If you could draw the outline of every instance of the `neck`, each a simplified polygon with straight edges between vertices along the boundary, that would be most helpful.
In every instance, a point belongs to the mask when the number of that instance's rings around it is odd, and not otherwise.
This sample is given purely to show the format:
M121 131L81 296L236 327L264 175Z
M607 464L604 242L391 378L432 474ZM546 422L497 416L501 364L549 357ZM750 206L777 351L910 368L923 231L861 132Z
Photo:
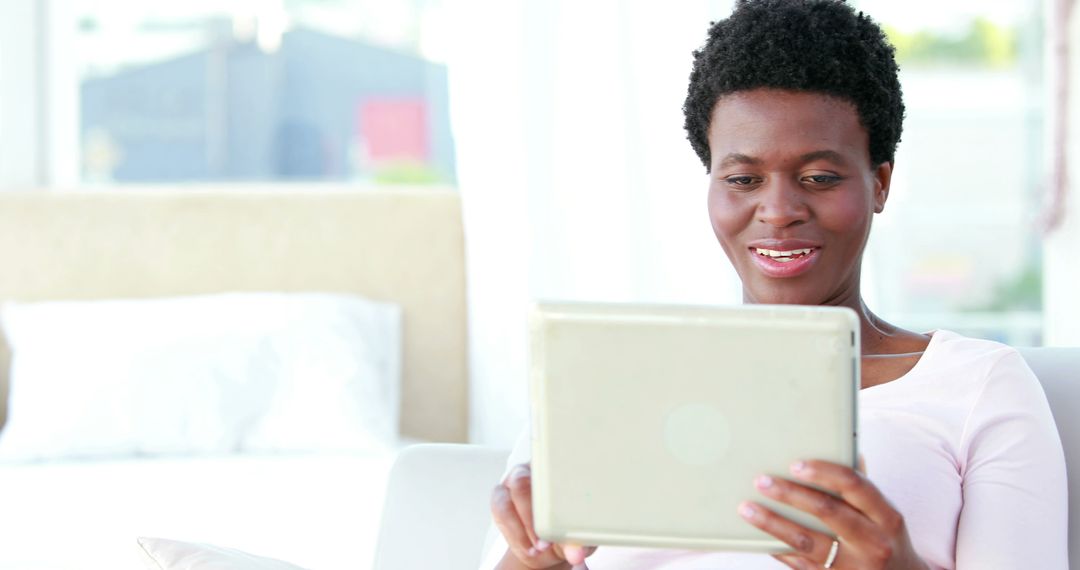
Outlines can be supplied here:
M861 354L866 355L878 354L882 352L882 345L887 342L888 338L896 334L899 329L883 320L872 312L867 306L861 296L860 284L858 279L854 279L849 285L818 305L845 307L852 309L859 318L860 324ZM744 302L749 303L757 302L749 298L744 289Z

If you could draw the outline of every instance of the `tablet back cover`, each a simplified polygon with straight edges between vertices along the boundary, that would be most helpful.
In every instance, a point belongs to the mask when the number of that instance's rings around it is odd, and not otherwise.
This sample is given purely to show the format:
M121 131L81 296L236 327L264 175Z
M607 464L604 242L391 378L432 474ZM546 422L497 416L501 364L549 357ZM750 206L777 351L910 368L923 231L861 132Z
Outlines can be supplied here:
M791 549L743 520L735 512L741 500L756 500L807 526L829 532L815 518L765 498L752 487L755 476L765 473L787 478L790 463L811 457L854 466L856 455L856 399L859 382L858 318L846 308L780 306L705 307L546 303L533 314L531 368L534 521L539 535L550 541L597 545L619 545L775 552Z

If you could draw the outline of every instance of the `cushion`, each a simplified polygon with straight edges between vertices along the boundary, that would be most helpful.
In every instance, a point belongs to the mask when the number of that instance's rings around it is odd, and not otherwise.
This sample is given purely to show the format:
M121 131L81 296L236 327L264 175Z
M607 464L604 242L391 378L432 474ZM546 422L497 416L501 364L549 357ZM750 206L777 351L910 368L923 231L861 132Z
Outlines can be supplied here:
M159 538L139 537L137 541L148 570L305 570L298 566L279 560L257 556L233 549L204 544L183 542Z
M176 454L220 454L238 452L364 451L393 445L397 434L401 351L400 310L396 305L345 295L310 293L233 293L157 299L16 303L4 305L1 323L13 352L8 421L0 435L0 461Z

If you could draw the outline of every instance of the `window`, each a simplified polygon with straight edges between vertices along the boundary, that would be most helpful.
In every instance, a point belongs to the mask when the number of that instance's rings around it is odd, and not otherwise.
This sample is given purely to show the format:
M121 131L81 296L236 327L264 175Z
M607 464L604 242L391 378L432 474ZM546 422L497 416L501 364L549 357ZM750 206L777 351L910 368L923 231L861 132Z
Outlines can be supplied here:
M448 118L447 74L436 43L437 1L311 0L225 2L194 0L183 2L110 0L78 4L73 33L79 88L80 178L85 183L302 180L363 181L382 183L443 183L455 180L454 146Z
M1042 18L1040 3L1001 1L971 3L898 3L881 0L861 0L855 4L883 24L897 49L907 113L902 141L898 148L895 179L885 215L878 217L864 263L864 277L873 307L903 326L925 331L937 326L1017 345L1041 344L1042 241L1036 222L1044 189L1043 143Z

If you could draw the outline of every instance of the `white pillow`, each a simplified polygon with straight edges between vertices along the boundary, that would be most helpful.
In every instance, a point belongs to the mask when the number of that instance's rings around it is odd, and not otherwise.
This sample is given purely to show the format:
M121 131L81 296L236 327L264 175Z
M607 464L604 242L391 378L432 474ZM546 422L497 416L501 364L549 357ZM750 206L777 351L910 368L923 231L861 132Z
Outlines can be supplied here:
M148 570L305 570L301 567L279 560L256 556L238 550L197 543L188 543L158 538L141 537L137 540Z
M397 430L400 395L401 317L398 306L352 296L314 293L233 293L177 298L75 302L9 303L3 307L2 325L13 353L8 423L0 434L0 461L154 454L309 451L361 451L393 445Z

